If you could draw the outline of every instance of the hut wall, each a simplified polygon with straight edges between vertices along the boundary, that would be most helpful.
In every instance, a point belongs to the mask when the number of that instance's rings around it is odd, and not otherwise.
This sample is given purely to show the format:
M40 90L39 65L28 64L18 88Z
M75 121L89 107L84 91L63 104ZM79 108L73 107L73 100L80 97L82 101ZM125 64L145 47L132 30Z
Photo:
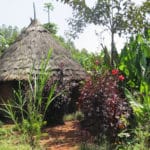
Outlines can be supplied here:
M13 91L15 88L17 84L15 81L9 81L5 82L0 82L0 103L2 103L2 101L6 101L12 99L13 97Z

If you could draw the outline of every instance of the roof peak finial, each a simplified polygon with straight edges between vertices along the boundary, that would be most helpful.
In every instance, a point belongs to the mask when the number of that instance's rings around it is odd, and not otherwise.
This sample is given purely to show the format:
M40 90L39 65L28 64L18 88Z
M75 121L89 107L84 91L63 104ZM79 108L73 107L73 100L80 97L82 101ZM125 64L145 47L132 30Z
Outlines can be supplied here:
M34 20L38 19L36 17L36 12L35 3L33 1L33 6L34 16Z

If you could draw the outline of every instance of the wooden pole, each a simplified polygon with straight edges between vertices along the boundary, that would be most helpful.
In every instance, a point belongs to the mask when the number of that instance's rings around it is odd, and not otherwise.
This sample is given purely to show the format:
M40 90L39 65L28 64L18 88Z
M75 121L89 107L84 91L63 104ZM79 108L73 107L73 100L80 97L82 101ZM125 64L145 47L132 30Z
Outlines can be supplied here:
M33 6L34 16L34 20L36 20L36 12L35 3L33 1Z

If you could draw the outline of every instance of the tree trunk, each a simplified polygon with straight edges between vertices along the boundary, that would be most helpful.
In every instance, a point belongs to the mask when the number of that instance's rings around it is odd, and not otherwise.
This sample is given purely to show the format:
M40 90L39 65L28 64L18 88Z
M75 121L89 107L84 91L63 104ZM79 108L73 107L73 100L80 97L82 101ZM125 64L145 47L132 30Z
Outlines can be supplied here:
M115 52L115 48L114 43L115 45L114 40L114 33L115 32L111 31L111 66L114 66L114 60Z
M48 9L48 23L50 23L50 9Z

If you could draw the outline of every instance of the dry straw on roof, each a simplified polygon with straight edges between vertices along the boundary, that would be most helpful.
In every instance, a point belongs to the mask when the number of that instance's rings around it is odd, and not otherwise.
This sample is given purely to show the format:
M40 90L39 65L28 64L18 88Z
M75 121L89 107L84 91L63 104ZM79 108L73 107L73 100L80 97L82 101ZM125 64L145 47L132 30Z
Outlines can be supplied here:
M4 53L1 57L0 60L0 81L21 80L27 80L32 68L34 68L32 72L38 74L40 67L41 60L46 59L47 57L48 52L52 47L53 51L52 54L48 67L51 68L52 72L56 72L60 70L60 65L64 64L63 65L64 80L80 80L84 78L85 77L85 73L81 66L76 62L72 59L70 53L65 49L57 42L53 38L48 31L41 26L38 22L37 20L33 20L29 26L24 30L18 38Z

